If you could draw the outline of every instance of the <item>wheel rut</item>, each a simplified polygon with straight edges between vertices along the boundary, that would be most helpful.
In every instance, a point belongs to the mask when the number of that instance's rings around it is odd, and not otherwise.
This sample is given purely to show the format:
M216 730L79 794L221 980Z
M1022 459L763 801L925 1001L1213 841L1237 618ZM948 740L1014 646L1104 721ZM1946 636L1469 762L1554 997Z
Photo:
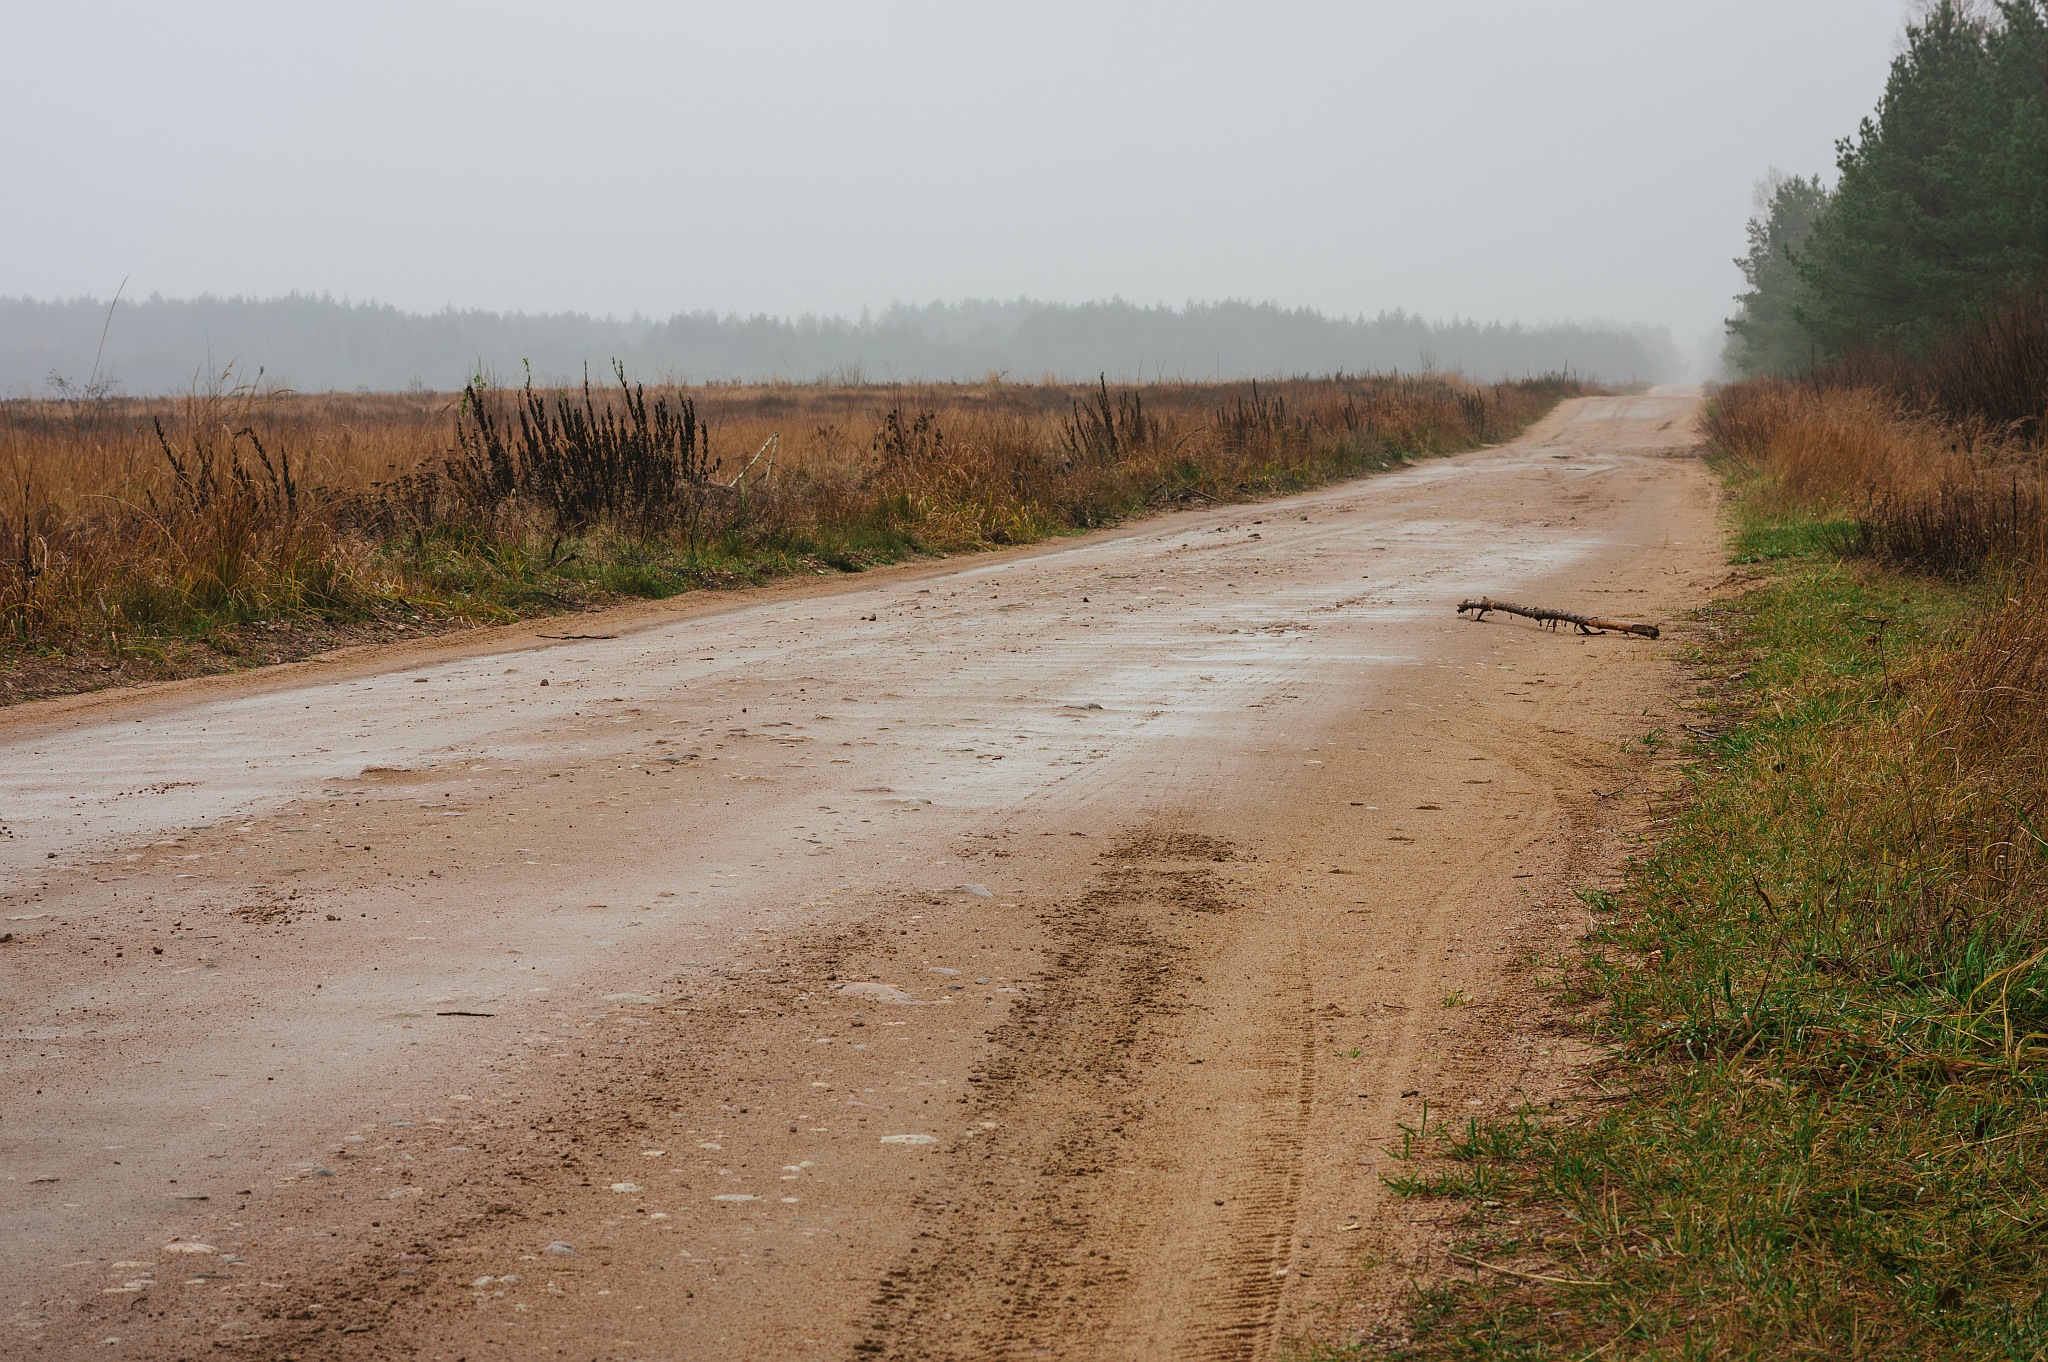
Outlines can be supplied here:
M1189 1025L1209 1009L1202 995L1216 966L1262 921L1228 871L1242 854L1226 840L1156 826L1126 837L1103 854L1097 883L1042 916L1060 940L1041 990L991 1035L988 1057L969 1079L971 1120L988 1135L952 1157L942 1183L917 1208L931 1227L885 1273L872 1298L855 1356L911 1359L1158 1355L1163 1340L1138 1318L1164 1242L1177 1241L1182 1283L1194 1288L1170 1356L1259 1358L1272 1331L1301 1176L1300 1159L1313 1092L1314 1048L1306 942L1292 941L1288 972L1264 1009L1270 1019L1249 1055L1230 1056L1250 1110L1230 1115L1226 1139L1190 1141L1186 1111ZM1163 1195L1191 1163L1220 1171L1224 1215L1192 1224Z
M1314 991L1307 940L1299 939L1294 952L1293 969L1284 991L1274 997L1273 1029L1260 1062L1261 1078L1257 1107L1267 1114L1248 1138L1231 1178L1230 1204L1234 1209L1223 1235L1208 1246L1211 1265L1182 1356L1219 1362L1256 1362L1269 1354L1292 1256L1291 1245L1305 1178L1304 1160L1316 1094L1318 1040L1314 1015Z

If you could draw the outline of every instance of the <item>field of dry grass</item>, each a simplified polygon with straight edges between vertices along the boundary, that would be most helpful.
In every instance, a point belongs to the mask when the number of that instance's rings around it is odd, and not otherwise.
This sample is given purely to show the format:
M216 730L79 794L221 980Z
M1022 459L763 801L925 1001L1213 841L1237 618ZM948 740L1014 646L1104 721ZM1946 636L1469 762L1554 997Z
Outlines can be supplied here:
M1576 386L1560 378L1481 386L1444 376L1305 379L1256 384L831 386L727 386L642 391L619 376L581 392L475 388L462 394L304 395L225 385L176 400L31 401L0 404L0 698L295 657L352 638L443 628L808 571L854 570L912 555L969 551L1104 525L1147 510L1275 495L1423 456L1509 439Z

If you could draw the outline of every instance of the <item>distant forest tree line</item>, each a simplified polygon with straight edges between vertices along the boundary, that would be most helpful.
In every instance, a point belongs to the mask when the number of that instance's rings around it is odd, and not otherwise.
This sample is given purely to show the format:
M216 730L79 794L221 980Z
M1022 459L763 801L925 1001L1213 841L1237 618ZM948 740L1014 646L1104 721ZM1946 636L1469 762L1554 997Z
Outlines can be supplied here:
M206 384L230 368L246 383L261 365L267 381L309 391L458 389L477 372L515 381L525 366L541 381L576 379L621 360L637 375L682 382L947 381L1081 379L1234 379L1341 373L1458 372L1483 383L1558 372L1607 383L1655 382L1677 376L1681 356L1665 330L1613 325L1514 325L1430 321L1401 312L1353 318L1242 301L1155 308L1117 301L1071 305L1016 300L904 306L857 319L682 314L663 320L445 310L427 315L319 296L150 299L137 301L0 299L0 396L166 393Z
M2038 313L2048 282L2048 0L2000 0L1986 5L1941 0L1909 27L1876 111L1838 145L1837 178L1831 189L1818 177L1773 175L1760 189L1746 257L1737 261L1747 287L1729 324L1725 366L1740 375L1788 375L1877 355L1916 356L1977 327L1995 326L2002 311Z

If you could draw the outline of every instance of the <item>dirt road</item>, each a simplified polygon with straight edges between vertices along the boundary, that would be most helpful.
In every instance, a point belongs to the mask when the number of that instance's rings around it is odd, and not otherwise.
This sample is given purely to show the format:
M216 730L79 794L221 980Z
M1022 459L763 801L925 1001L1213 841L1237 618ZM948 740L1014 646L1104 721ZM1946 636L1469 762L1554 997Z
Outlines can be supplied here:
M0 1294L11 1357L1268 1358L1305 1329L1336 1337L1382 1326L1389 1293L1430 1250L1426 1228L1380 1184L1401 1122L1546 1098L1570 1059L1533 1018L1526 960L1556 953L1585 922L1569 890L1606 871L1632 812L1630 739L1668 723L1680 639L1581 638L1512 620L1457 621L1452 604L1480 593L1668 622L1718 575L1711 488L1689 447L1693 393L1570 402L1521 442L1261 506L1173 515L1076 542L834 583L562 621L445 646L10 712L0 720Z

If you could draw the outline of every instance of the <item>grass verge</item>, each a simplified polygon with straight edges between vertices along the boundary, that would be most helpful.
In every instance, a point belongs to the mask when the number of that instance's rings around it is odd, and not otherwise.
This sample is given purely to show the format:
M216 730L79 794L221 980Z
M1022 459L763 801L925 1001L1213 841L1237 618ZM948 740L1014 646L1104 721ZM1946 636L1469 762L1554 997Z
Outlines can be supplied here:
M1808 513L1762 511L1748 501L1735 553L1758 574L1745 594L1701 612L1701 733L1683 771L1670 835L1629 871L1624 893L1588 896L1598 923L1582 955L1559 971L1558 1003L1608 1054L1598 1091L1568 1120L1521 1114L1429 1128L1421 1156L1388 1181L1401 1194L1462 1200L1456 1254L1496 1268L1421 1291L1409 1344L1313 1348L1308 1355L1433 1358L1804 1357L2040 1357L2048 1348L2048 1277L2038 1255L2048 1217L2047 977L2041 955L2040 689L2027 673L2047 631L2038 594L2001 578L1962 582L1899 573L1841 556L1845 526Z

